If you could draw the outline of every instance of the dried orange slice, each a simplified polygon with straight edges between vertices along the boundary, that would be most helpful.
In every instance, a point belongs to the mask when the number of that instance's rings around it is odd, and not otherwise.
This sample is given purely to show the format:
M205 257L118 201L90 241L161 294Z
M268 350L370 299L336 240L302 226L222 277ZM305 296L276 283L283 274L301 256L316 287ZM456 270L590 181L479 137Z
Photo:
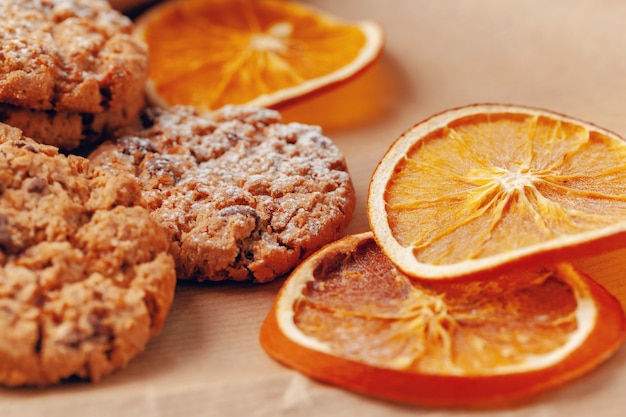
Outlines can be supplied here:
M379 248L370 232L346 237L327 246L302 263L286 281L261 329L260 344L273 358L313 378L356 391L391 400L424 405L481 405L508 402L558 386L589 371L613 354L626 338L626 324L621 304L602 287L566 263L493 277L487 280L450 281L446 282L414 280L399 272Z
M210 111L228 104L241 104L269 106L296 98L355 76L379 56L383 42L383 30L371 21L349 22L341 20L316 9L293 2L270 0L176 0L155 5L138 18L136 26L136 35L146 42L150 51L148 93L153 102L162 106L178 104L193 105L201 111Z
M446 111L423 121L407 131L391 146L380 162L371 179L367 205L370 226L381 248L399 268L408 274L430 279L459 277L512 266L521 262L539 262L543 259L563 259L622 246L626 235L626 142L611 132L576 119L544 110L505 105L475 105Z

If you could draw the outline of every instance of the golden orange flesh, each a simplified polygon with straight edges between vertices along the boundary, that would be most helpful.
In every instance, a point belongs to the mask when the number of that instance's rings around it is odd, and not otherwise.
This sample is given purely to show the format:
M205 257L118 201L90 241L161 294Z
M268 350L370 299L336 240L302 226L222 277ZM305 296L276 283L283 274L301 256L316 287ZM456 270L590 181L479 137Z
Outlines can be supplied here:
M138 32L150 48L149 79L155 94L167 104L189 104L208 111L229 104L248 104L269 105L303 94L352 75L377 57L382 43L382 33L371 24L346 23L299 4L284 1L214 0L210 1L180 0L155 7L138 20Z
M408 265L412 256L418 264L441 266L456 265L458 270L440 268L444 276L463 275L464 271L486 269L536 253L560 249L622 233L626 230L626 143L614 134L588 124L545 111L503 106L476 106L449 112L448 116L437 116L406 133L383 159L372 179L368 208L372 229L384 250L405 272L428 277L431 272ZM484 260L478 267L471 264L472 260ZM393 256L404 251L405 260Z
M398 272L371 240L350 255L353 259L346 260L345 253L323 260L294 306L294 321L302 333L330 346L333 353L344 358L368 363L377 366L404 369L414 372L459 375L482 375L502 372L510 367L522 364L531 357L552 352L565 344L578 328L576 316L577 300L573 289L585 291L575 276L559 276L559 271L542 268L517 274L500 276L492 280L444 284L419 284Z

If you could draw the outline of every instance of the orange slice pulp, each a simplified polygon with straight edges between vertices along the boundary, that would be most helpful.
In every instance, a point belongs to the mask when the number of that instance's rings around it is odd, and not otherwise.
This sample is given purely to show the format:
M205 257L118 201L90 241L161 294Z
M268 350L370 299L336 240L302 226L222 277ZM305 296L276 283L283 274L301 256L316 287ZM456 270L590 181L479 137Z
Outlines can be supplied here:
M407 131L389 148L371 178L367 204L367 210L371 228L383 252L405 273L425 279L456 278L544 260L566 259L623 246L626 235L626 143L617 135L588 123L548 111L508 105L475 105L447 111L427 119Z
M510 401L560 385L588 371L608 358L621 344L626 336L624 313L619 302L599 285L566 263L514 272L484 280L441 282L418 282L399 272L378 247L370 232L347 237L325 247L300 265L286 281L261 329L260 340L262 347L275 359L313 378L381 398L414 404L457 406L488 404Z
M147 43L150 53L148 95L153 103L163 106L178 104L193 105L201 111L211 111L228 104L271 106L302 96L353 77L378 58L382 48L383 30L373 22L347 22L316 9L295 2L270 0L175 0L154 5L137 20L136 35Z

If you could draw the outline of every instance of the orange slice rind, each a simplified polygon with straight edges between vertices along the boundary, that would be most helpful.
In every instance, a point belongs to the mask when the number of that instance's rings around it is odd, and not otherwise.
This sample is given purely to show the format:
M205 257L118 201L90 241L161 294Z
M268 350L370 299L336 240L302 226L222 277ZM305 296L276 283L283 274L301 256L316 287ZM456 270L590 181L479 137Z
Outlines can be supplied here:
M152 103L165 107L176 104L191 105L206 113L228 104L243 104L269 107L303 96L354 77L378 58L383 44L383 32L379 25L370 21L348 22L317 9L296 2L271 0L175 0L154 5L137 20L135 35L146 43L150 51L150 64L147 87L148 96Z
M585 122L549 111L510 105L486 104L453 109L436 115L414 126L392 144L372 175L367 202L367 211L371 229L385 254L405 273L424 279L456 278L500 270L524 263L529 264L559 259L566 260L623 246L626 235L626 143L614 133Z
M280 362L315 379L380 398L412 404L439 406L465 406L508 402L559 386L593 369L614 353L626 337L626 324L621 304L602 287L567 263L513 272L483 280L450 281L446 283L417 281L399 272L378 247L371 232L347 237L327 246L302 263L287 279L261 329L260 342L268 354Z

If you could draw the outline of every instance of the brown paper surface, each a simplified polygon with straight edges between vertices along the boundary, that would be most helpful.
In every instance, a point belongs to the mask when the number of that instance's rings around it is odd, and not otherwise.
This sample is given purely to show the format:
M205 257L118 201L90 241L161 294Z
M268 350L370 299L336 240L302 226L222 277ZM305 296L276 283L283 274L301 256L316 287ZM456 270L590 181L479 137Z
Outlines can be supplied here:
M541 107L585 119L626 137L626 3L618 0L515 0L436 0L312 0L308 3L347 19L378 21L386 31L386 43L381 59L363 75L339 87L282 109L286 120L321 125L346 155L358 196L355 217L346 233L368 231L364 202L371 173L391 142L415 123L447 108L481 102L499 102ZM68 417L73 416L225 416L229 417L310 416L357 416L361 417L490 415L495 416L623 416L626 411L626 351L623 347L612 359L582 379L519 404L487 411L432 409L391 404L313 381L274 362L261 349L257 341L259 328L282 282L278 281L265 285L227 283L209 284L181 284L165 328L129 366L97 384L74 382L44 389L0 389L0 416ZM582 269L603 283L626 304L625 250L577 260Z

